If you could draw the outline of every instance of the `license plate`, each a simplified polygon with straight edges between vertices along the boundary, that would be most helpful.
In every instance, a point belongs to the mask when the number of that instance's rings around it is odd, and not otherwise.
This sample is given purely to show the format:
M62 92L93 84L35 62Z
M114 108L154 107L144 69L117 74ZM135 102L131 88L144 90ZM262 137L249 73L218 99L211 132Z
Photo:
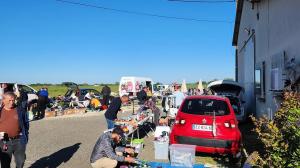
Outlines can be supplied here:
M193 124L192 127L193 130L206 131L212 131L212 126L210 125L201 125Z

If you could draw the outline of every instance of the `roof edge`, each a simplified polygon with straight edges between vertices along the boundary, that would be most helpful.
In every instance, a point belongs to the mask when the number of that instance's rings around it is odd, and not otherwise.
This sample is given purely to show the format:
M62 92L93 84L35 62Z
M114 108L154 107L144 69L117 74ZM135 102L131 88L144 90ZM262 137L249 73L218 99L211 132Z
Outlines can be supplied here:
M244 0L237 0L236 16L235 19L234 31L233 35L232 46L237 46L238 36L239 32L240 24L242 13L243 8Z

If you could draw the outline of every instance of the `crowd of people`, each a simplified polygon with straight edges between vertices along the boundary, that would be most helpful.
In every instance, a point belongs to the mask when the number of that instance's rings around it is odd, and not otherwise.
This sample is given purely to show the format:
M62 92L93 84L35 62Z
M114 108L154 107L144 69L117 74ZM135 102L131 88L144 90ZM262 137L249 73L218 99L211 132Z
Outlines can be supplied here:
M205 88L201 90L202 89L195 88L192 88L188 89L187 95L191 96L196 95L207 95L208 93L208 92Z
M10 91L5 85L1 85L0 88L1 103L0 114L0 157L1 167L5 168L10 167L11 160L13 155L15 159L16 167L21 168L24 166L26 145L28 141L29 123L27 110L32 104L28 105L27 102L26 92L20 91L17 93ZM123 162L132 163L136 161L132 155L134 152L133 148L128 147L128 148L123 147L121 142L125 137L125 133L120 127L115 125L115 121L117 118L118 113L121 109L122 104L127 104L130 100L128 95L121 95L120 97L116 97L110 102L110 97L111 91L109 87L105 86L101 92L103 95L103 105L107 106L107 109L104 115L107 123L107 129L110 130L102 134L98 139L93 149L90 159L90 163L93 168L114 167ZM154 124L159 126L159 120L161 116L161 110L157 107L155 98L153 98L149 87L143 87L143 89L136 95L140 105L138 112L148 109L154 114ZM37 106L37 110L34 114L35 119L41 119L45 117L45 110L49 101L49 96L48 89L44 87L39 90L37 94L38 98L35 103ZM182 93L179 87L176 87L173 94L176 98L176 107L178 108L186 96L186 94ZM88 104L93 104L94 95L91 91L84 96L84 101L88 101ZM77 92L72 93L70 103L79 102ZM191 90L190 88L188 94L193 94L198 93Z
M129 163L133 163L137 160L132 156L134 153L134 149L130 147L126 148L122 146L121 140L125 138L124 131L120 127L115 125L115 121L118 113L121 109L122 104L127 104L129 100L129 96L125 94L120 97L114 98L104 115L105 115L108 130L113 130L104 133L99 137L94 147L90 160L91 164L93 168L112 168L125 162ZM156 106L156 102L151 96L149 87L144 87L141 91L137 93L137 98L139 102L140 106L138 112L148 109L150 109L154 115L154 121L155 125L158 125L161 112L159 108Z
M100 110L107 109L111 99L111 88L106 85L102 88L101 93L102 97L103 96L102 100L99 99L98 95L95 94L93 90L88 90L87 88L87 93L83 94L85 95L80 95L82 94L79 88L76 89L71 91L70 95L65 96L61 101L64 101L69 102L68 105L68 107L73 108L88 108L92 110Z
M35 119L41 119L45 117L45 111L50 101L48 89L45 87L42 88L36 93L37 99L32 101L28 102L28 93L21 88L16 89L12 86L2 83L0 86L0 164L2 168L10 168L12 159L14 157L16 168L20 168L24 167L26 156L25 152L28 140L29 126L29 116L28 111L32 110ZM109 100L111 92L110 88L106 86L102 88L103 100L103 105L109 106ZM89 100L89 104L98 104L92 99L94 98L93 93L89 93L85 95L85 100ZM120 130L116 130L112 132L113 141L118 142L116 136L117 135L121 135ZM126 149L127 153L131 151ZM131 159L123 159L129 161ZM63 100L63 97L60 99Z

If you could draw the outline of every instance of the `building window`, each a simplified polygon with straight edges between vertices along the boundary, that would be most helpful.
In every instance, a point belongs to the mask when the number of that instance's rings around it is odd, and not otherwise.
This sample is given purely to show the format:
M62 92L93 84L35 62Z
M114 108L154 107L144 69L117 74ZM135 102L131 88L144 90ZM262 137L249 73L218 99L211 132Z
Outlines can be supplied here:
M265 96L265 62L262 62L262 64L256 68L255 73L255 93L258 98L263 98L264 100Z
M255 72L255 91L256 95L260 94L261 90L261 69L256 69Z

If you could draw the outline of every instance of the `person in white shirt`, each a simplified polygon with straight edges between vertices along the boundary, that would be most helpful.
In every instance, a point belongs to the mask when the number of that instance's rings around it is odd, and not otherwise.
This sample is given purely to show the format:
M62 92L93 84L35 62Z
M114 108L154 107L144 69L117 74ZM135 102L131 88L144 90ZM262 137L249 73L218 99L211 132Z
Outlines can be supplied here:
M176 89L175 87L175 92L173 94L175 97L175 102L176 108L179 108L181 104L185 98L185 97L184 93L181 92L178 87Z
M0 100L2 100L2 95L4 94L6 87L7 89L7 84L3 83L1 84L0 85Z
M3 94L6 92L7 88L7 84L3 83L1 84L0 85L0 108L2 105Z
M88 107L89 106L92 99L93 97L94 99L94 93L93 92L89 92L84 96L84 100L83 103L84 107Z
M78 91L75 92L77 93L73 92L70 97L71 99L71 103L70 101L69 107L73 107L72 108L77 106L78 107L82 108L85 106L81 103L83 102L80 102L78 97L77 94L78 96Z
M4 87L3 89L0 85L0 102L2 100L2 96L4 92Z

